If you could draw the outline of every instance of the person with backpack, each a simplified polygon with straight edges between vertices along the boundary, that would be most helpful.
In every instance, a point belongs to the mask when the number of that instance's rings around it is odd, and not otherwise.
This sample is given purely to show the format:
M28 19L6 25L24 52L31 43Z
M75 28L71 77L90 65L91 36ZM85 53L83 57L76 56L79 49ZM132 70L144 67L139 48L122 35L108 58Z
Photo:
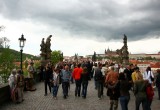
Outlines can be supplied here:
M119 74L118 73L114 71L114 66L112 66L111 65L110 70L107 75L106 78L105 82L106 82L108 88L107 91L107 96L109 96L110 100L110 110L114 110L112 109L117 110L118 108L118 99L120 95L119 89L118 86L118 80Z
M97 84L98 96L99 99L101 99L103 95L103 83L104 79L103 78L105 77L103 77L101 69L102 69L102 64L100 64L99 63L98 68L95 69L95 73L94 77Z

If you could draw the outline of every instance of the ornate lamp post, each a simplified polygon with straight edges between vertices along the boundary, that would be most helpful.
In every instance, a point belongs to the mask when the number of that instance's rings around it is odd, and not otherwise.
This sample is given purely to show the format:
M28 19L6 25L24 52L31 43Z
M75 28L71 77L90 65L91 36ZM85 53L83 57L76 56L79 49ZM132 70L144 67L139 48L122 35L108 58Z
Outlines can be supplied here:
M23 34L22 33L21 38L17 39L19 40L20 51L21 53L21 72L22 70L22 56L23 48L25 44L26 39L25 39Z

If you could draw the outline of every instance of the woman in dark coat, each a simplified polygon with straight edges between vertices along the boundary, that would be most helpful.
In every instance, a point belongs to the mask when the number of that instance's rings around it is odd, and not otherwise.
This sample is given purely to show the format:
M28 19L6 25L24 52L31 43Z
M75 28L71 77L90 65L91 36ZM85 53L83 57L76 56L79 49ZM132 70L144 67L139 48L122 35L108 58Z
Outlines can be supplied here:
M87 67L84 67L82 73L81 74L82 88L82 96L85 100L87 93L88 81L90 77L88 71L87 72Z
M128 105L130 98L130 93L129 92L130 88L130 84L128 80L126 78L124 74L125 73L120 73L119 76L119 84L120 88L119 86L120 92L120 99L121 109L124 110L128 110Z

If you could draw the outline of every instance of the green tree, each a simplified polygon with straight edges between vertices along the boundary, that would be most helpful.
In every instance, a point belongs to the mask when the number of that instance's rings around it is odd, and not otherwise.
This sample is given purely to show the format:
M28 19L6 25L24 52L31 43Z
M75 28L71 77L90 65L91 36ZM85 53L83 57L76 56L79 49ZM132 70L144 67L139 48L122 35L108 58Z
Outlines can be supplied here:
M63 56L61 51L59 49L58 51L56 50L54 51L52 51L51 56L51 60L52 64L55 64L59 62L59 61L63 61Z
M0 47L4 48L8 48L10 46L6 44L9 43L10 40L6 37L2 37L1 39L0 37Z
M15 66L13 62L14 62L14 57L11 53L10 49L8 48L3 48L3 52L0 53L0 74L4 80L6 82L7 82L8 76L9 76L11 71Z

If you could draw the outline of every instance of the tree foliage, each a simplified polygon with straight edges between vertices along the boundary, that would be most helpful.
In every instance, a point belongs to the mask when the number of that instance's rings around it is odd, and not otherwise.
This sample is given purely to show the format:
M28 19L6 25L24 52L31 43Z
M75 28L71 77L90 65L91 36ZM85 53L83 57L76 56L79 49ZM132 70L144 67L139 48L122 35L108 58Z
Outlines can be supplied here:
M15 67L14 64L14 57L11 53L10 49L9 48L5 48L7 49L4 49L2 53L0 53L0 74L6 83L8 78L8 77L10 74L11 70Z
M61 51L59 49L58 51L56 50L54 51L52 51L51 56L51 60L52 64L55 64L59 62L59 61L63 61L63 56Z
M0 47L3 48L8 48L9 46L7 43L11 42L10 41L7 37L4 37L0 38Z

